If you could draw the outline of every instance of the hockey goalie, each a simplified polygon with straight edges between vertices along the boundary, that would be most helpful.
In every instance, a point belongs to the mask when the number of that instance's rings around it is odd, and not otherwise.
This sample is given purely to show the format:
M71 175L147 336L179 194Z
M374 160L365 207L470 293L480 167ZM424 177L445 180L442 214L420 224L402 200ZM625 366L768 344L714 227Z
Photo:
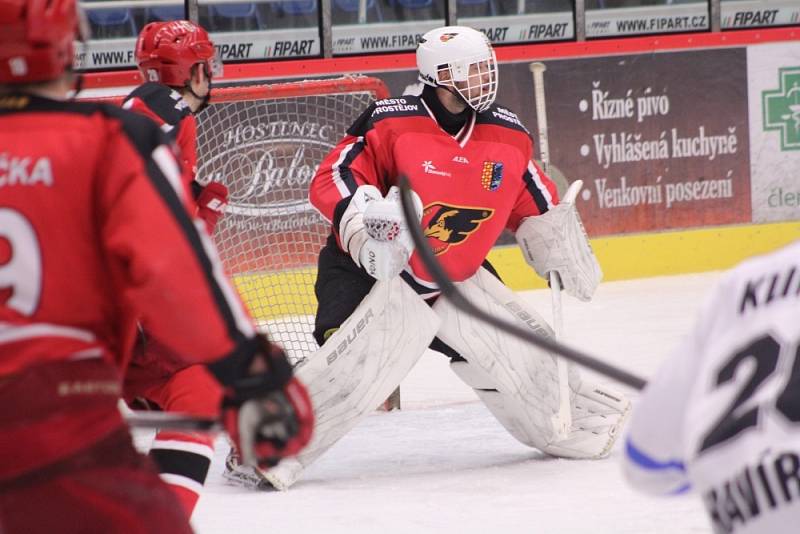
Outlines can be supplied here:
M466 27L450 26L426 32L417 50L417 64L424 87L421 96L406 96L374 102L352 125L345 136L322 163L311 184L310 201L331 222L332 232L320 253L315 291L319 303L314 334L322 348L297 372L308 386L318 416L313 440L304 452L262 475L262 487L286 489L296 481L305 468L377 406L396 388L428 347L445 354L457 376L470 386L504 427L519 441L555 457L588 459L608 456L630 405L620 393L584 381L572 365L559 377L557 358L466 315L439 296L438 288L416 255L402 213L396 182L400 176L408 177L416 194L417 213L431 249L468 298L494 315L516 321L549 337L553 331L529 306L504 285L485 257L504 229L514 232L526 259L541 277L556 271L566 292L582 300L590 300L602 276L573 202L560 202L554 184L532 160L534 143L515 113L494 103L499 81L495 53L483 33Z

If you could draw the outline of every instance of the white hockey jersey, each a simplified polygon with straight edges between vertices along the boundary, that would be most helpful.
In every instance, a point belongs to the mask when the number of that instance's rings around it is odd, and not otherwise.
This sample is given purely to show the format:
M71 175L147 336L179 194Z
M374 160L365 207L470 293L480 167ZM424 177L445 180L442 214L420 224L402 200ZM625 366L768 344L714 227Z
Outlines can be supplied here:
M645 492L662 494L681 493L692 487L702 498L716 533L798 533L800 517L800 240L792 244L773 253L748 260L725 275L704 306L693 329L644 390L632 417L625 446L624 471L631 484Z

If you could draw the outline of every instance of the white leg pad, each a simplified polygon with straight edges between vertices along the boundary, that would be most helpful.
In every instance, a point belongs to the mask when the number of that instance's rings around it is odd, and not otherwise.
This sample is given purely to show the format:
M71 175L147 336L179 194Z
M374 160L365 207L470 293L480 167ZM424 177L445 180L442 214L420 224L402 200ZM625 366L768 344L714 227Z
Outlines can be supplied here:
M297 370L297 376L307 387L315 409L316 421L311 442L297 457L284 460L277 466L264 473L265 477L276 489L285 490L299 478L303 470L382 403L395 389L411 370L435 336L440 322L436 314L402 279L396 277L389 281L378 281L356 310L315 354Z
M527 433L530 429L526 422L525 414L520 412L519 406L520 404L496 391L490 377L465 361L455 361L450 364L451 369L464 382L473 388L478 396L493 415L515 439L524 444L535 447L535 438Z
M554 356L470 316L455 308L443 298L433 306L443 321L438 336L462 355L468 362L453 362L451 367L462 380L473 388L496 418L518 441L555 456L573 458L601 458L609 453L629 409L629 403L622 395L607 388L585 384L581 380L576 366L568 365L571 421L567 435L559 434L559 392L557 364ZM468 299L491 314L526 326L537 333L553 337L552 329L531 307L484 269L458 286Z
M559 400L558 373L556 361L553 355L539 349L530 343L500 331L496 328L457 309L447 299L439 298L433 308L441 319L442 325L437 335L444 342L456 350L483 375L484 381L490 381L506 401L512 401L519 406L518 415L524 419L522 426L531 432L524 432L530 439L524 442L541 450L557 439ZM466 298L491 315L526 326L535 332L553 336L552 329L528 306L521 303L515 294L482 267L474 276L457 284Z

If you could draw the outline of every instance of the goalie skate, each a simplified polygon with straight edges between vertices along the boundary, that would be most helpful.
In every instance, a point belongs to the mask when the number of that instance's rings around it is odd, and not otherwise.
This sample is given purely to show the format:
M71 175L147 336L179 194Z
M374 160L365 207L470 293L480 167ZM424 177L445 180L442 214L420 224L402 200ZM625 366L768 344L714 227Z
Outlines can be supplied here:
M253 466L242 465L238 452L232 446L225 460L225 468L223 472L223 477L231 484L245 487L249 489L263 491L269 491L275 489L265 476L264 472Z

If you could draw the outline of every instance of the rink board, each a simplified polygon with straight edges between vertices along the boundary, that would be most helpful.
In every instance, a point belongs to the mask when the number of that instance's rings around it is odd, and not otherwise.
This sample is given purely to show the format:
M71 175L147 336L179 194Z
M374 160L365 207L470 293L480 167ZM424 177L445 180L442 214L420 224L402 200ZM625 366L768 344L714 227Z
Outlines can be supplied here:
M794 222L736 226L669 232L616 236L591 239L592 245L603 269L605 281L620 280L711 271L729 268L747 257L770 251L800 238L800 221ZM256 319L267 320L289 315L313 315L316 310L316 301L313 291L313 282L317 276L314 268L290 271L240 275L234 278L237 288ZM507 285L516 290L544 288L546 284L526 264L516 245L493 248L488 257Z

